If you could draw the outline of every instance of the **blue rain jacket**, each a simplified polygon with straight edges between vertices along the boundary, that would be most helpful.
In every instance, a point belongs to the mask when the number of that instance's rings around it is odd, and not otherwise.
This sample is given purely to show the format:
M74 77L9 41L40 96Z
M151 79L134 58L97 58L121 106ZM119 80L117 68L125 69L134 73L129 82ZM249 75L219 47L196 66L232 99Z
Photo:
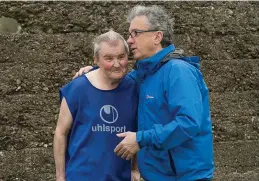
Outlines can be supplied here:
M210 110L208 90L199 69L199 57L186 57L179 59L172 59L162 64L162 59L175 50L174 45L170 45L159 52L150 58L138 61L136 71L131 72L131 76L135 76L139 86L138 125L137 140L141 149L138 153L138 166L142 177L148 181L192 181L200 179L205 179L212 180L214 169L212 125L210 114Z

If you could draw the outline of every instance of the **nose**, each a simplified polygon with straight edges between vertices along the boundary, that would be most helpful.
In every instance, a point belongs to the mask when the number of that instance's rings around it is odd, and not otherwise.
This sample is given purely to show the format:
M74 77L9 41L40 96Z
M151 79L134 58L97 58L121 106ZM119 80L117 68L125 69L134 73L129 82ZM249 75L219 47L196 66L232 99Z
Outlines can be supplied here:
M127 42L129 45L134 43L134 40L130 35L127 40Z
M116 59L114 62L113 66L117 68L120 67L120 63L118 62L121 60Z

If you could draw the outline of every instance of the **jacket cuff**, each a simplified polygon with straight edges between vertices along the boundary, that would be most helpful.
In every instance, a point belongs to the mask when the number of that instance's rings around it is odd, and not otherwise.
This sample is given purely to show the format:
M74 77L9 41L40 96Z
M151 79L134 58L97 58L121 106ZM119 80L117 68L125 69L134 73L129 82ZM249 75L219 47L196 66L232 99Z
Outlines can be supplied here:
M150 141L150 136L148 131L138 131L136 135L136 139L138 143L140 148L142 148L146 146L148 146L148 145Z

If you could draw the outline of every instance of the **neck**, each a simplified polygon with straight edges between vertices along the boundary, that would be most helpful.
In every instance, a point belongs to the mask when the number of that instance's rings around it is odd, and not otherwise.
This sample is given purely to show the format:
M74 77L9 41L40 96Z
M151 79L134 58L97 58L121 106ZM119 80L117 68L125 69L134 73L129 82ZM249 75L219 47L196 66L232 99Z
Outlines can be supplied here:
M120 82L121 79L111 79L107 78L107 77L99 68L98 71L99 71L97 75L99 75L99 78L98 78L100 82L100 85L102 85L103 89L107 89L107 90L116 88Z
M154 48L151 52L152 52L152 55L149 56L143 59L149 58L153 56L163 49L161 45L158 45L155 47ZM138 61L139 61L139 60L138 59Z
M163 49L162 45L160 44L158 45L157 45L155 49L155 53L152 55L154 55Z

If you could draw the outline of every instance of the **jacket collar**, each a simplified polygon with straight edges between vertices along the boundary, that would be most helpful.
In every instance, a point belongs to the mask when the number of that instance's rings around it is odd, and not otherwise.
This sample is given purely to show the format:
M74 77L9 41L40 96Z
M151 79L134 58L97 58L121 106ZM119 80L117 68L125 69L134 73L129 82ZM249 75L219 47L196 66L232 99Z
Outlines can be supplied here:
M149 74L154 72L155 71L160 68L160 61L167 55L175 50L175 47L172 43L171 45L165 48L164 48L160 51L154 55L148 58L141 60L140 60L136 63L137 69L136 69L138 77L141 78L145 78L145 76Z

